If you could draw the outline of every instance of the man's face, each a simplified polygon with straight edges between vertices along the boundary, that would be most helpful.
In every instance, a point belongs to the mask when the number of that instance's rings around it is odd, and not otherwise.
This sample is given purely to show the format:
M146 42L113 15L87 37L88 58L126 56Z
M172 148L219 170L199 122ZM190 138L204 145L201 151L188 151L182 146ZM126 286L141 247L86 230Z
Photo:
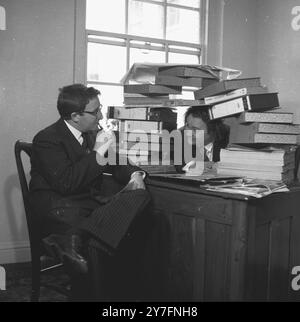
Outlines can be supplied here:
M201 118L192 116L193 115L189 115L186 120L185 130L192 130L192 138L190 139L188 139L188 143L191 144L195 144L196 142L196 130L203 130L204 132L204 145L206 145L211 142L211 139L209 134L208 133L207 126L206 124Z
M97 96L96 98L91 99L87 105L83 113L81 115L80 113L80 118L78 124L80 131L84 132L98 129L99 119L100 121L103 117L101 110L101 105Z

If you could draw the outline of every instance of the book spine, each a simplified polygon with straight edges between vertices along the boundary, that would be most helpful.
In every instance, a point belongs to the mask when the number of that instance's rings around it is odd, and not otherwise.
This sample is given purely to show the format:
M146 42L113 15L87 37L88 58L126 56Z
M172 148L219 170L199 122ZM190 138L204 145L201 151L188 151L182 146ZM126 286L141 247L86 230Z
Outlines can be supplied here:
M154 132L160 133L162 130L166 130L171 131L177 128L177 124L175 123L164 122L158 121L148 121L128 120L121 120L120 123L120 130L121 132L125 132L140 131L145 133Z
M181 94L181 90L182 90L181 86L171 86L161 85L143 84L140 84L136 85L124 85L124 93L128 93L147 94Z
M119 148L124 149L131 149L149 151L164 151L168 149L173 150L173 146L171 145L164 144L152 142L137 142L127 141L123 141L119 143Z
M264 143L283 144L289 144L294 145L299 144L299 135L285 134L277 134L259 133L255 133L254 138L254 143Z
M204 100L205 104L206 104L210 105L215 103L227 101L229 100L243 96L247 94L247 90L246 88L242 88L230 92L226 94L213 96L205 97Z
M123 120L125 121L121 121L121 131L126 132L130 132L134 131L139 130L146 132L155 131L155 132L159 132L163 129L162 126L162 122L143 121L127 120Z
M119 119L136 119L147 120L147 116L148 108L144 108L128 109L121 107L109 106L108 108L108 112L107 114L108 118Z
M194 92L194 95L195 99L203 99L208 96L212 96L220 94L226 92L238 89L240 88L257 87L261 86L260 82L260 78L259 77L257 78L238 79L230 80L226 80L215 83L203 88L198 90Z
M232 100L221 103L214 105L209 109L210 111L209 113L210 119L216 119L231 115L237 114L242 112L246 110L248 110L248 101L243 98L239 98Z
M155 77L155 84L167 85L180 86L201 87L204 87L214 83L218 80L211 78L189 77L170 76L166 75L164 75L159 76L159 75Z
M233 169L251 171L256 171L261 172L259 171L270 172L280 172L280 173L288 170L294 167L294 165L293 164L283 165L274 165L252 164L254 165L249 164L237 163L223 162L219 162L217 167L224 169Z
M254 94L248 95L246 96L250 110L254 111L269 110L279 106L278 94L276 93L266 93L262 94Z
M293 123L293 114L291 113L274 113L254 112L248 113L250 112L245 112L240 115L239 119L239 123L257 122L268 123L285 123L289 124Z
M171 122L176 123L177 121L177 115L178 114L167 108L156 109L146 108L135 108L133 109L121 107L109 106L107 115L109 119L110 118L124 120L124 119L135 120L161 121L167 122Z
M300 126L296 125L283 124L263 123L256 123L257 125L258 132L263 133L273 133L292 134L300 134Z

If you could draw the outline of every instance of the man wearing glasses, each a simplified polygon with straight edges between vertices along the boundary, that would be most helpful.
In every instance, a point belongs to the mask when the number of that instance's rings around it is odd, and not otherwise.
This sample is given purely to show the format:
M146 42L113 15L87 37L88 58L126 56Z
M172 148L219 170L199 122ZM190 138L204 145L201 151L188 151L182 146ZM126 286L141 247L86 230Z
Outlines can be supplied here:
M86 273L88 269L87 262L84 255L84 247L92 238L94 245L112 255L126 234L133 220L144 208L150 200L143 181L145 174L140 168L128 164L124 165L112 165L102 162L114 141L114 135L108 135L105 144L97 144L97 140L102 133L99 129L99 122L102 118L101 106L98 96L100 92L92 87L87 87L81 84L75 84L61 88L58 96L57 107L60 117L58 121L38 133L33 140L33 151L31 159L31 174L30 189L32 206L36 214L40 216L42 237L49 236L44 239L46 245L51 251L55 252L68 267L78 273ZM110 173L120 182L128 185L111 201L105 201L100 193L103 172Z

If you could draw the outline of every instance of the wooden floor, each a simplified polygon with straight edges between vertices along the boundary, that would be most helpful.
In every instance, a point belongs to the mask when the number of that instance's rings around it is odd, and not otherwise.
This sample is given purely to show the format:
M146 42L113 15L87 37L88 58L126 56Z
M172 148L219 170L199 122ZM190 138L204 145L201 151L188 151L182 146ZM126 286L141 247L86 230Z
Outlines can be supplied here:
M6 290L0 290L0 302L30 302L31 280L31 263L19 263L17 264L12 264L2 265L6 271ZM66 296L53 290L52 287L59 286L67 286L69 278L63 271L59 269L54 272L48 273L43 275L43 281L51 287L46 287L42 286L41 291L40 302L65 302L68 300Z

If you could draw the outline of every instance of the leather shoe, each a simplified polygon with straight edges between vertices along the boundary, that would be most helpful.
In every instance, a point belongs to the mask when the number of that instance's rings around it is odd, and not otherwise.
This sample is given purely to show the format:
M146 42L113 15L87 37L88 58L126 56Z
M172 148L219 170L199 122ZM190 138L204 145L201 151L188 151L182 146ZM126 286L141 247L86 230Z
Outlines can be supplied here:
M47 250L54 256L59 258L66 267L71 272L84 274L87 273L88 269L87 261L85 259L80 253L82 246L81 238L77 234L67 235L61 235L53 234L43 239L44 244Z

